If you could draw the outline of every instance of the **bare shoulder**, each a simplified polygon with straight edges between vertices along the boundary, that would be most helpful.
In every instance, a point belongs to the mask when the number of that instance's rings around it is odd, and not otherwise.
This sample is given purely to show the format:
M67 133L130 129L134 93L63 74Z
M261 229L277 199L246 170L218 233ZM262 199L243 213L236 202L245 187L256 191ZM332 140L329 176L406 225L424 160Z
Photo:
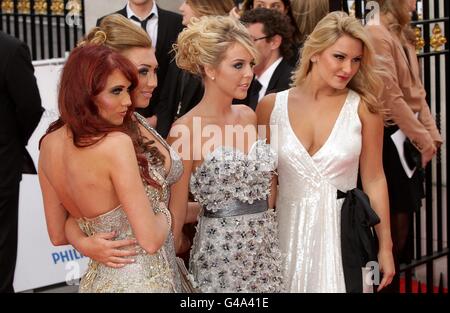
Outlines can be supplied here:
M195 115L195 111L191 110L186 114L182 116L173 123L170 130L167 138L166 141L170 144L181 137L186 137L186 132L190 134L192 133Z
M135 151L132 139L127 134L116 131L107 134L107 136L97 143L93 149L96 149L91 152L92 159L101 160L106 169L110 171L115 171L119 169L123 170L130 167L133 164L137 164L136 152Z
M64 126L60 128L47 134L42 138L40 146L40 153L44 152L45 151L53 149L55 147L61 146L62 142L64 139L64 135L68 136L67 135L67 130L66 126Z
M132 146L132 141L131 137L124 133L119 131L114 131L107 134L107 135L102 142L103 144L108 145L124 144L125 145L131 144Z
M265 96L264 96L258 104L256 110L257 119L259 124L263 125L268 123L275 104L276 97L276 93L272 93Z
M96 144L98 149L104 152L109 155L110 154L120 154L132 152L134 153L134 148L133 143L131 137L124 133L119 131L115 131L109 133L101 140Z
M184 126L190 128L193 126L194 120L196 118L198 118L202 116L201 112L198 108L198 106L196 106L193 108L185 114L180 117L172 124L172 129L175 125L177 127Z
M367 104L364 100L361 99L358 108L358 115L360 119L363 126L366 125L372 125L368 127L371 127L377 124L383 124L383 119L382 115L378 113L374 113L370 112L370 111Z
M40 148L39 146L40 153L47 150L50 146L52 146L55 141L56 141L56 137L54 133L54 132L47 134L41 139L40 144Z
M233 109L239 114L239 119L240 117L241 124L245 125L252 124L256 125L257 119L255 112L249 107L246 105L233 105Z
M372 114L369 110L366 102L361 98L360 97L360 101L358 105L358 114L361 119L366 117L369 115L367 114Z

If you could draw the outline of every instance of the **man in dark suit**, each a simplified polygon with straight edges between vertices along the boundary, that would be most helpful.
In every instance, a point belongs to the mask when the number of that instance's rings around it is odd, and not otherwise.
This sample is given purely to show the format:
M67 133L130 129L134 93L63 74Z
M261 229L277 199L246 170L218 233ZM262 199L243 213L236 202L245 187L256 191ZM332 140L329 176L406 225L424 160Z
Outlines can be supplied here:
M293 68L287 61L292 55L293 37L293 30L290 24L285 22L285 18L282 14L275 10L261 8L257 8L249 11L245 11L241 18L241 20L247 27L259 53L258 63L255 65L254 70L255 75L249 89L247 98L238 103L244 103L255 110L258 103L264 95L279 92L288 89L290 84Z
M169 66L166 83L161 91L160 102L158 106L159 111L157 112L158 119L156 129L159 134L165 139L168 135L171 127L174 121L185 114L201 101L204 93L204 87L201 78L180 69L174 63Z
M157 78L158 76L158 87L154 90L149 107L140 110L140 113L147 117L154 115L158 111L156 107L159 103L160 93L165 82L166 74L168 70L169 63L173 60L173 56L171 53L173 43L175 43L179 33L183 29L181 15L159 8L153 0L129 0L127 5L122 9L116 12L126 17L142 27L149 35L152 41L152 45L157 48L155 52L158 63ZM101 17L97 22L97 26L101 23Z
M24 167L28 167L27 172L36 172L34 165L25 147L28 141L39 122L44 110L41 105L41 101L28 48L24 43L0 31L0 293L7 292L14 292L13 283L17 252L18 212L19 186Z

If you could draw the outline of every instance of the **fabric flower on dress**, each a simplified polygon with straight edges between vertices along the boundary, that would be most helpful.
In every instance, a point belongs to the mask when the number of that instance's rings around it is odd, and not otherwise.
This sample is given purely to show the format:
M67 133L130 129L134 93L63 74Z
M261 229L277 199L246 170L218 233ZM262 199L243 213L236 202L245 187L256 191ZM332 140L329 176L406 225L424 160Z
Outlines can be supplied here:
M195 173L191 176L190 187L192 193L197 201L205 208L215 213L229 201L236 199L251 204L256 200L266 199L270 192L270 182L276 168L276 154L264 140L258 140L250 150L247 156L238 149L223 146L216 149L206 157L204 162L197 169Z

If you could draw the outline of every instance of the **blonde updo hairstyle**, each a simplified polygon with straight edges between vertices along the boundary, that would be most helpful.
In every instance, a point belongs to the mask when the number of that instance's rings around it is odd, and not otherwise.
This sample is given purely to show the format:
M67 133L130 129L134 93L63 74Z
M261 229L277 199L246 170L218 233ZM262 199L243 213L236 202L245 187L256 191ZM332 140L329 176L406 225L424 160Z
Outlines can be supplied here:
M319 22L313 31L308 37L305 42L302 50L300 62L293 76L293 86L297 86L301 84L305 81L313 66L311 59L314 55L320 54L335 43L341 37L346 35L359 40L363 43L363 56L359 70L348 84L348 87L358 93L370 112L385 114L381 104L378 99L383 87L383 83L381 78L384 73L380 67L372 44L362 24L356 19L343 12L336 11L328 14Z
M253 41L244 25L234 18L227 16L204 16L200 18L193 18L189 25L179 34L177 42L174 46L176 54L176 63L178 67L202 78L205 76L204 66L208 66L217 67L224 58L228 48L237 43L242 45L255 59L257 54Z
M118 14L112 14L114 15L109 15L103 18L99 26L92 29L80 43L79 45L90 44L100 44L105 45L114 50L121 53L133 48L152 48L152 43L147 33L141 28L123 16Z

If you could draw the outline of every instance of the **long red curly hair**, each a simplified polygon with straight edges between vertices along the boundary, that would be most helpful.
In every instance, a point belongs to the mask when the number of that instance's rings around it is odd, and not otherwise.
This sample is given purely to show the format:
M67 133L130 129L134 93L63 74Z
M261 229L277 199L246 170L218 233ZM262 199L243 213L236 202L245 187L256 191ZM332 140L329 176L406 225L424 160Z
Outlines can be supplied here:
M141 143L145 142L132 119L134 109L130 107L124 119L124 124L117 126L111 124L100 116L98 107L94 101L94 97L104 90L108 78L115 70L119 70L131 83L130 90L134 89L138 84L137 71L136 66L125 57L105 46L97 45L85 45L76 48L72 51L63 69L59 85L58 104L60 115L59 119L50 124L44 136L40 139L39 146L46 135L66 125L72 133L74 146L81 148L91 146L99 142L109 133L115 131L121 131L130 136L133 142L142 178L151 186L158 189L162 187L149 175L149 167L146 155L149 146Z

